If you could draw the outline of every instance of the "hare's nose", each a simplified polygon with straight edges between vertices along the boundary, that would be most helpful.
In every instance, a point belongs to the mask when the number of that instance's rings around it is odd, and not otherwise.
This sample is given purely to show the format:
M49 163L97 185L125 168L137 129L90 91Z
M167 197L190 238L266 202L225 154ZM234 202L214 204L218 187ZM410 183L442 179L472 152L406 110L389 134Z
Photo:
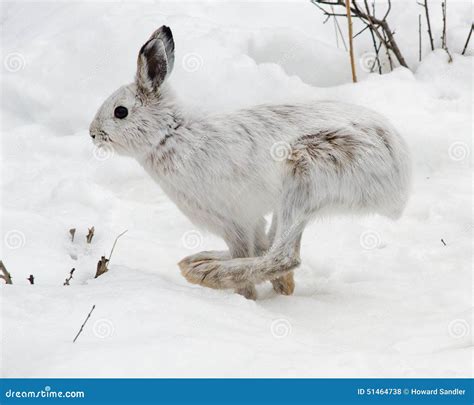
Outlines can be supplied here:
M95 133L94 134L91 130L90 133L91 138L95 139L96 136Z

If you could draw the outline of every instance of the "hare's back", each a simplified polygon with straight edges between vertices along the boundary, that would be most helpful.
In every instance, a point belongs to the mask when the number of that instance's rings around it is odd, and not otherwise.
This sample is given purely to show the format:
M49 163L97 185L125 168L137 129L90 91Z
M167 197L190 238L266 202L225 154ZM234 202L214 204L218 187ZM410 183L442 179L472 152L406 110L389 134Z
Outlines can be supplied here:
M383 116L362 107L339 103L315 103L314 107L318 109L312 129L303 131L291 141L287 162L288 175L295 180L315 184L315 204L340 205L351 209L358 208L362 210L377 211L386 215L396 217L404 207L408 195L410 180L410 159L406 145L395 129Z

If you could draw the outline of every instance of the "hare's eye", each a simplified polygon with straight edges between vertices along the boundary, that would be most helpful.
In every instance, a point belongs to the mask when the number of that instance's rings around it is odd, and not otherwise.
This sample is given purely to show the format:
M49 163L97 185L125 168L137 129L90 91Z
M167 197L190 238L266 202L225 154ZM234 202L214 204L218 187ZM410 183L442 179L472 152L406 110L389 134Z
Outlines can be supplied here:
M128 114L128 110L127 108L122 106L119 106L115 108L114 113L115 117L121 119L125 118Z

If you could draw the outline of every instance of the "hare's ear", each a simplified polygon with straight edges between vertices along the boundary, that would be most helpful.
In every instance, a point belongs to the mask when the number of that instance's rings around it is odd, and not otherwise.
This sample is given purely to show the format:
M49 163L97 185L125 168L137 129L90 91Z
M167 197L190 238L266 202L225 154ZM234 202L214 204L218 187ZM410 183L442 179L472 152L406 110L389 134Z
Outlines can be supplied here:
M142 47L139 52L137 64L136 82L140 91L148 95L157 91L157 90L171 72L174 64L174 43L172 33L169 27L162 26L152 34L150 38Z

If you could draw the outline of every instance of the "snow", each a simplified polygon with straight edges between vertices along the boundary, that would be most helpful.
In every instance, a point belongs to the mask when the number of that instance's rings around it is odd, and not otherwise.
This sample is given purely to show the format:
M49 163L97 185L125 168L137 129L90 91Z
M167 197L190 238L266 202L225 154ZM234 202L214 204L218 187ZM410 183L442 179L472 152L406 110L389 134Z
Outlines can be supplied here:
M12 275L14 285L1 285L1 371L7 377L472 377L472 56L459 56L470 25L470 1L449 2L448 16L451 22L447 37L455 61L448 63L445 51L426 52L418 67L416 38L419 8L397 2L392 16L399 40L415 73L401 67L381 76L358 70L360 82L352 85L346 51L336 48L332 24L322 25L323 15L308 2L166 2L2 3L2 45L1 104L2 259ZM304 232L301 267L296 272L296 293L289 297L275 295L269 284L259 286L259 298L255 303L228 291L217 291L188 284L178 271L177 261L193 252L226 248L221 240L194 228L134 161L93 149L87 127L99 105L116 88L133 78L137 49L161 23L172 27L178 55L171 80L179 96L188 107L210 111L226 111L259 103L320 98L343 100L364 105L385 114L401 132L412 149L415 173L412 197L402 218L395 222L380 217L328 218L313 224ZM127 228L128 232L117 242L108 273L94 280L97 259L108 254L117 235ZM358 58L371 51L370 38L362 36L356 42ZM76 343L71 342L93 304L96 308ZM96 232L91 245L84 242L88 227L95 226ZM62 285L72 267L76 269L70 287ZM432 17L437 39L440 28L438 17ZM78 228L73 243L67 230ZM36 279L34 287L25 279L32 273Z

